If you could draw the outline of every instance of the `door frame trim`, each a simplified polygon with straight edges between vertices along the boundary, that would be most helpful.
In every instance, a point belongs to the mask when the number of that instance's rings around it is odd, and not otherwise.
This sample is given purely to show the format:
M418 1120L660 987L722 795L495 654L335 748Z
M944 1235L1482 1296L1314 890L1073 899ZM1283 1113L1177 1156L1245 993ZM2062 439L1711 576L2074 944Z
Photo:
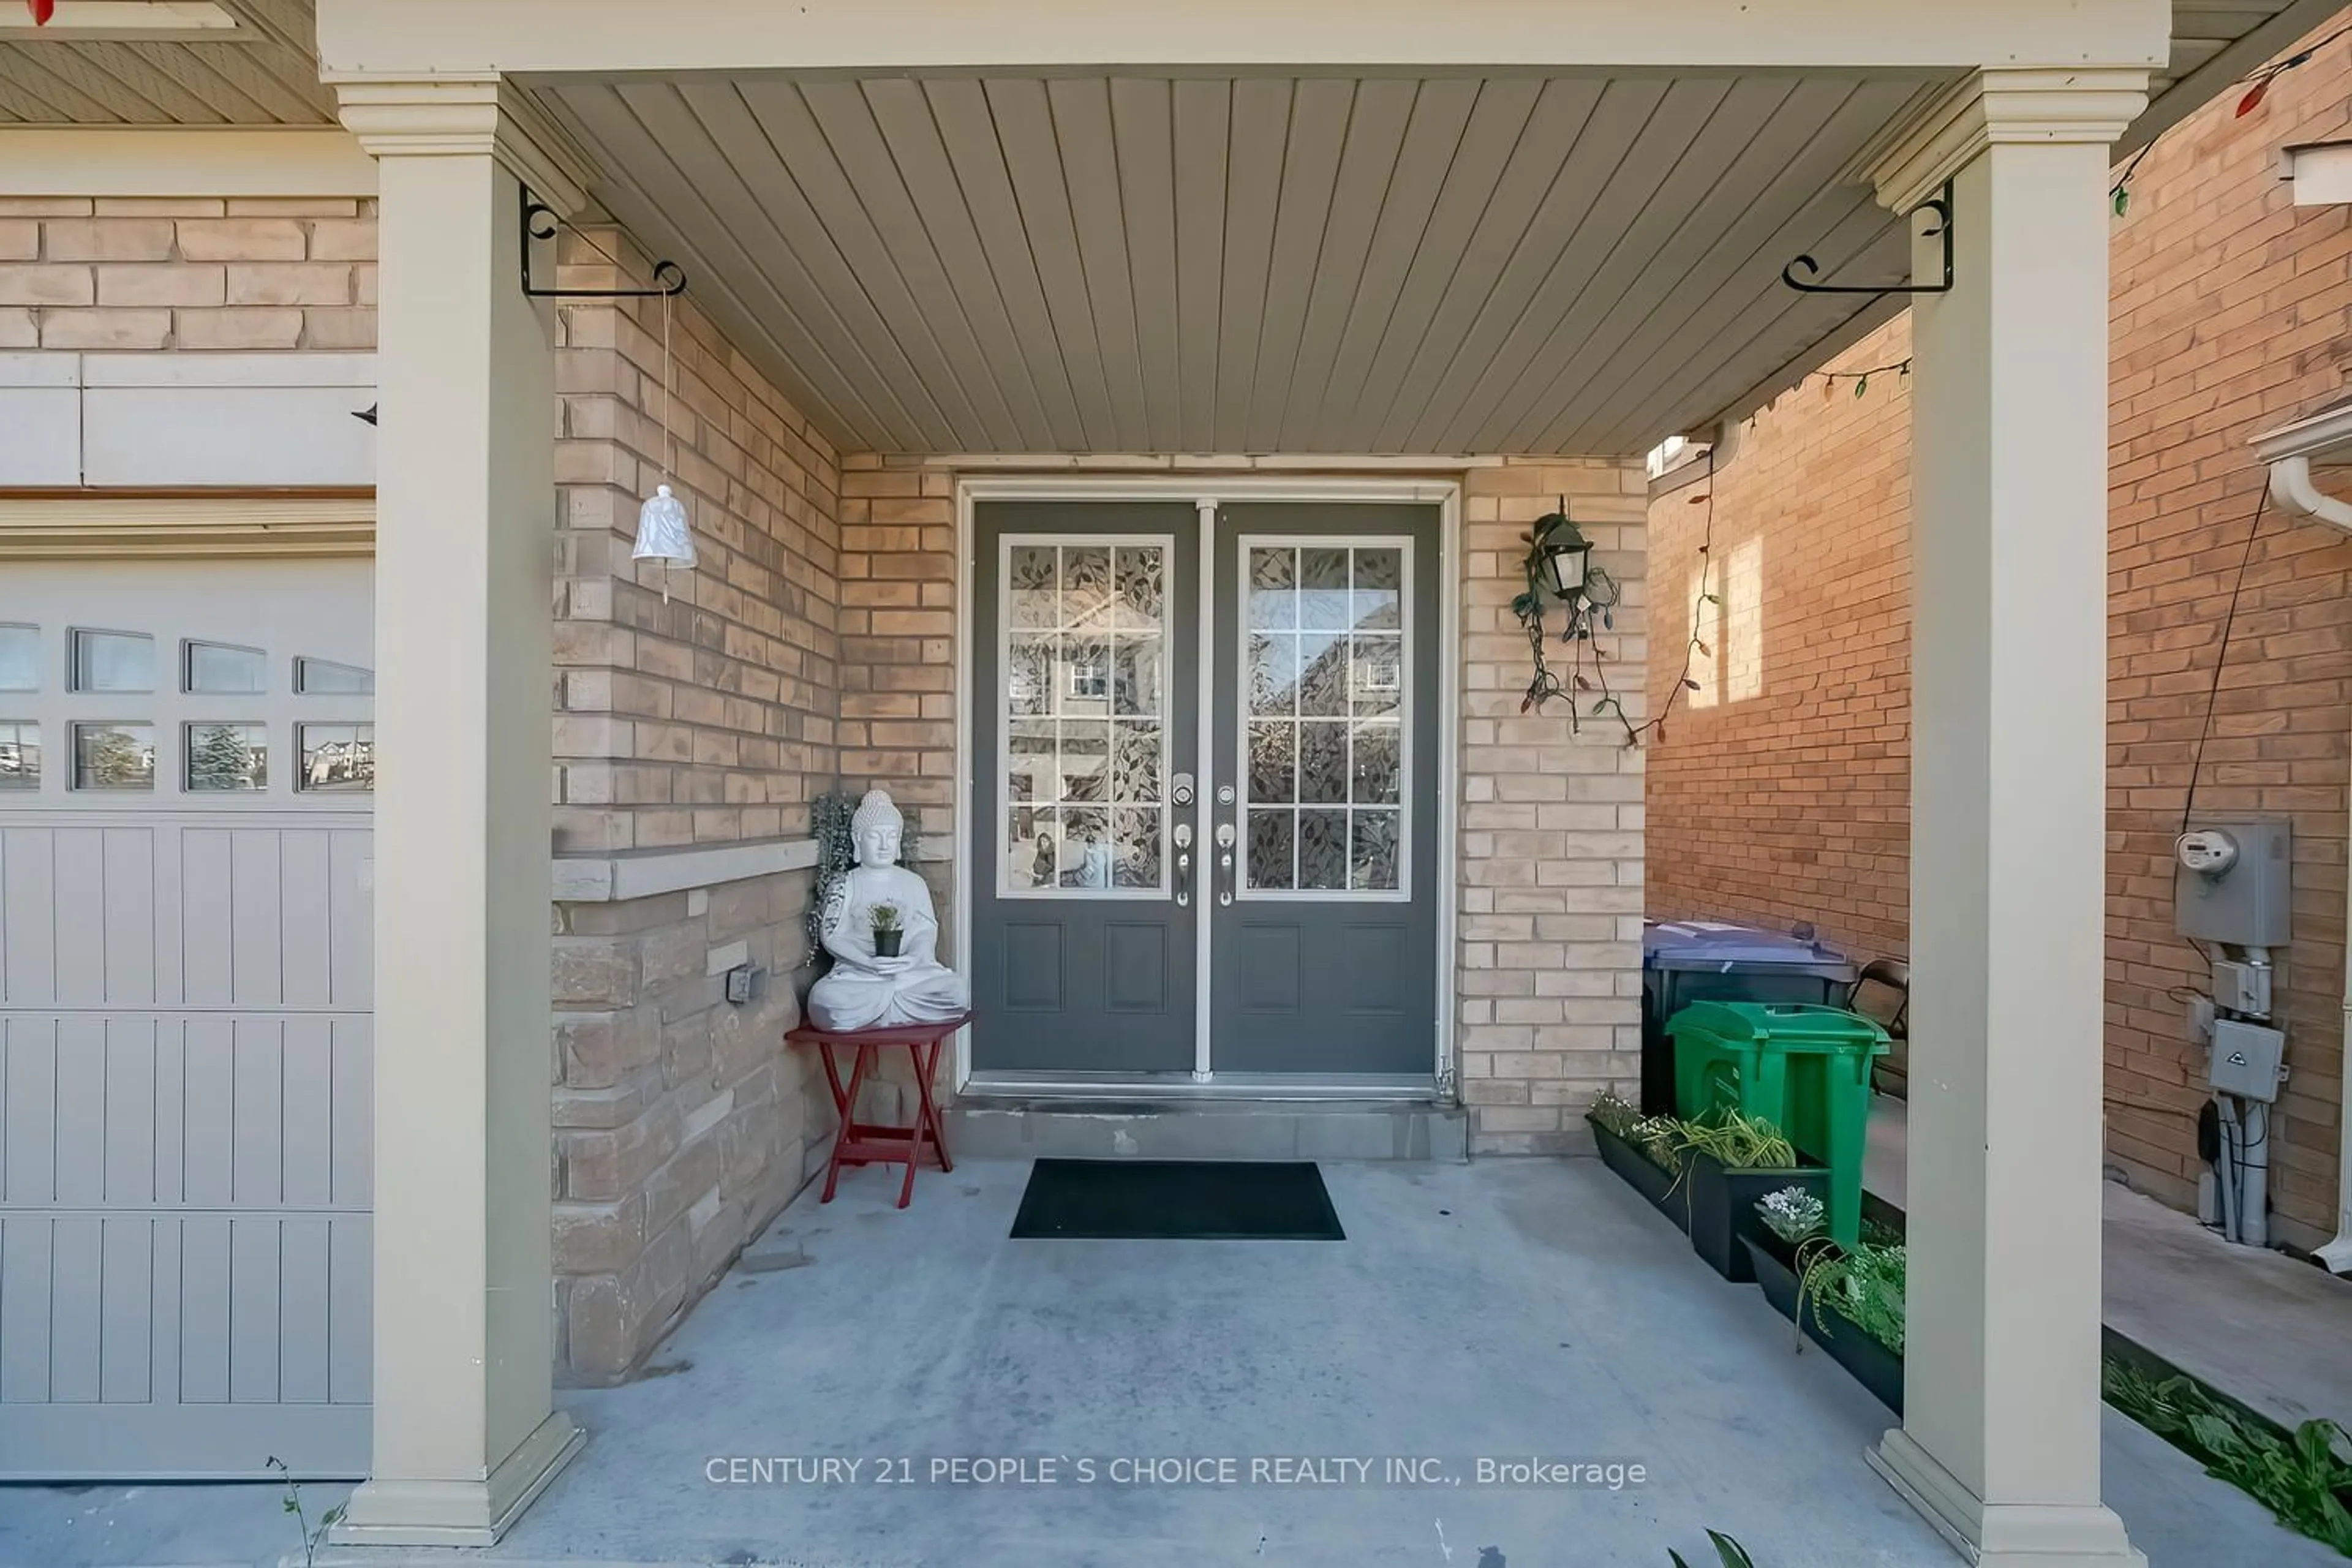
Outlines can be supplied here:
M1434 504L1440 509L1437 570L1439 576L1436 854L1436 1010L1432 1083L1448 1094L1454 1083L1459 882L1461 621L1465 563L1462 542L1462 482L1459 477L1278 477L1208 472L1159 476L959 474L956 482L955 780L952 872L956 969L970 984L973 904L973 819L977 783L972 774L979 695L972 689L976 568L976 503L986 500L1095 501L1171 500L1210 510L1225 501ZM953 1082L960 1094L972 1082L969 1028L952 1039ZM1209 975L1205 920L1198 974ZM1213 1079L1196 1070L1195 1080L1205 1087Z

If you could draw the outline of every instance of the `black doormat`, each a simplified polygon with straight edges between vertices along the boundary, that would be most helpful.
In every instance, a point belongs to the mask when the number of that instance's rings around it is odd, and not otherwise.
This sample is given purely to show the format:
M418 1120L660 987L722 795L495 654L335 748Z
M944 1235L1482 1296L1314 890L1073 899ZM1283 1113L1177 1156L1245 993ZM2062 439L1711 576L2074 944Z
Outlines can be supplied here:
M1315 1163L1265 1163L1042 1159L1036 1161L1010 1235L1013 1238L1345 1240L1345 1236Z

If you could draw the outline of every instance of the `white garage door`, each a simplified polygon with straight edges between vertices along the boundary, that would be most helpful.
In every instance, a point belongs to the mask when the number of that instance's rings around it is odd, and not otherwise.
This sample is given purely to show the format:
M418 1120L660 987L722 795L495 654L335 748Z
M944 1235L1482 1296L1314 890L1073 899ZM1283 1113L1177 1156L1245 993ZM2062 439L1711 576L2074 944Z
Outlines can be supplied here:
M370 1358L372 651L369 569L360 562L0 564L0 1478L252 1476L275 1454L307 1475L365 1473Z

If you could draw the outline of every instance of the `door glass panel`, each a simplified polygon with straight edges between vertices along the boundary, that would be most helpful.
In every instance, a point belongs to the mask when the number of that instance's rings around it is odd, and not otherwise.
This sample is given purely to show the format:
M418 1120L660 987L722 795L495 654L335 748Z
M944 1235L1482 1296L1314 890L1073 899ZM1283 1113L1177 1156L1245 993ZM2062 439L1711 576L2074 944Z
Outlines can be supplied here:
M185 787L192 793L264 791L267 787L267 728L262 724L200 722L184 726Z
M1391 900L1403 894L1404 778L1409 741L1402 675L1407 667L1409 556L1403 544L1257 541L1244 543L1243 776L1245 809L1244 894L1363 895Z
M155 745L153 727L142 724L78 723L73 726L75 758L73 786L84 790L152 790L154 784Z
M38 724L24 721L0 721L0 790L36 790L39 788L41 751Z
M74 689L82 692L146 693L155 689L154 645L152 637L140 634L77 630L72 635Z
M296 782L299 789L308 792L361 792L373 789L375 759L373 725L305 724L298 725L298 746L301 772Z
M336 694L368 695L373 692L373 674L367 669L327 660L303 657L295 660L297 692L305 695Z
M1165 664L1167 542L1032 538L1005 540L1000 644L1004 679L997 719L1004 741L1001 806L1007 831L998 889L1007 895L1163 893L1166 889L1166 734L1170 679Z
M0 625L0 691L33 691L39 689L40 653L38 628L26 625Z
M194 694L258 694L266 689L266 655L259 649L189 639L184 646L183 690Z

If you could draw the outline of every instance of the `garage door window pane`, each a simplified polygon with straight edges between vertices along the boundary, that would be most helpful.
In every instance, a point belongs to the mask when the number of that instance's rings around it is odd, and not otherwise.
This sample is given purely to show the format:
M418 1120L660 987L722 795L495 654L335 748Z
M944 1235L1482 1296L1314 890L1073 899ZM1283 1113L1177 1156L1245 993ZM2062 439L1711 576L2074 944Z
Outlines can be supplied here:
M29 722L0 721L0 790L33 790L38 788L40 777L40 749L37 725Z
M296 660L296 681L298 692L305 695L337 694L366 695L373 692L373 676L371 670L317 658L300 658Z
M305 724L299 726L301 772L297 787L309 792L364 791L373 790L374 760L372 725Z
M186 786L191 793L257 792L267 788L267 731L265 725L249 723L198 722L185 726Z
M155 742L152 726L137 724L81 723L73 726L75 754L74 784L77 789L151 791L154 784Z
M184 690L198 694L257 694L264 691L266 658L261 650L228 645L192 640L184 644Z
M142 693L153 691L155 684L154 638L144 635L98 631L79 630L73 633L74 690L84 692L109 693Z
M0 691L32 691L39 689L39 633L37 627L23 625L0 625Z

